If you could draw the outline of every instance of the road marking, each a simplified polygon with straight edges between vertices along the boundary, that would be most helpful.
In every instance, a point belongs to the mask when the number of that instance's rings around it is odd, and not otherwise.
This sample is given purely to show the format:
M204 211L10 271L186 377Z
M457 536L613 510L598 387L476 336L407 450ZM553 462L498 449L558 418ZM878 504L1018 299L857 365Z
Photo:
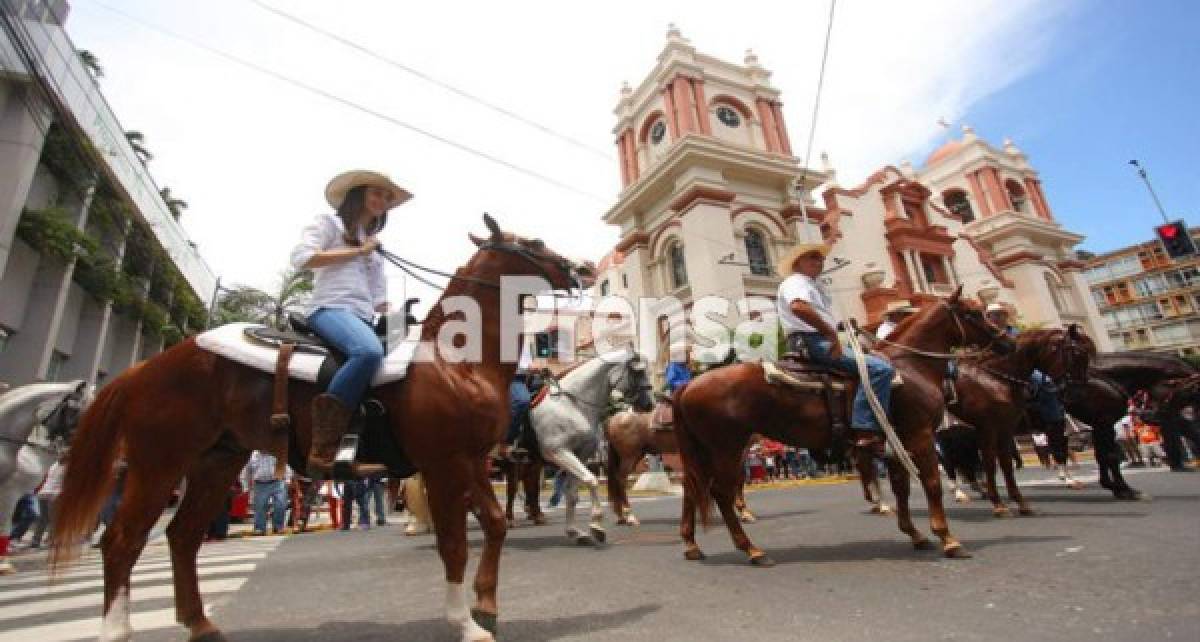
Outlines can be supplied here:
M0 622L28 618L39 619L45 623L0 632L0 642L18 641L57 642L69 640L94 639L100 630L103 593L103 571L101 557L96 552L88 551L83 558L52 581L44 569L0 580ZM206 599L206 610L231 598L242 586L259 563L281 543L282 537L265 537L203 546L198 557L199 588ZM136 632L177 626L174 608L160 608L163 600L172 600L174 592L168 549L164 545L148 547L131 575L131 622Z

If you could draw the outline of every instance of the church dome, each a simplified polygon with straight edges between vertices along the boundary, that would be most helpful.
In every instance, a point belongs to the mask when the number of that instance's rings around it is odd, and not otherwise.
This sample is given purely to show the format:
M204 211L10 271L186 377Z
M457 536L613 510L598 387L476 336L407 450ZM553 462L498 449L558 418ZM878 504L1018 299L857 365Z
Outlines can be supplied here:
M932 152L925 162L925 166L931 166L953 155L963 147L962 141L950 140Z

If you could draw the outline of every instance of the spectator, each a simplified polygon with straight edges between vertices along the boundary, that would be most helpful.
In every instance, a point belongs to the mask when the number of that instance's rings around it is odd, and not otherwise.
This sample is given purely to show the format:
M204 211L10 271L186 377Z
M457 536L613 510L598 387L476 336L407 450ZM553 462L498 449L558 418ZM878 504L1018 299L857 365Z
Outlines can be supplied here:
M1136 438L1136 426L1142 423L1137 418L1134 412L1131 412L1114 424L1114 430L1117 443L1128 462L1128 466L1144 466Z
M26 493L20 497L14 509L10 538L13 545L20 544L25 534L39 519L37 493Z
M1035 452L1041 464L1045 469L1052 470L1054 467L1049 450L1049 442L1048 438L1044 432L1036 432L1032 434L1032 439Z
M1142 458L1151 466L1160 466L1166 459L1166 454L1163 448L1162 439L1159 428L1152 424L1143 424L1138 430L1138 437Z
M266 521L269 508L272 516L272 532L279 533L283 531L289 503L285 485L287 473L280 470L276 458L271 454L256 450L252 454L246 469L247 485L253 488L252 496L254 516L254 535L266 535Z
M358 525L361 530L368 530L370 526L370 513L367 500L366 485L363 479L355 479L342 482L341 487L342 491L341 522L341 530L348 531L352 522L353 505L357 503L359 510L359 518Z
M385 526L387 523L387 513L385 509L387 484L383 478L376 476L365 478L364 483L365 496L364 503L369 504L372 498L373 498L376 521L376 526Z
M38 520L35 527L30 547L34 549L41 548L46 533L50 531L52 516L52 507L53 503L61 492L63 476L65 469L64 461L60 460L54 463L48 471L45 479L37 492L38 510Z

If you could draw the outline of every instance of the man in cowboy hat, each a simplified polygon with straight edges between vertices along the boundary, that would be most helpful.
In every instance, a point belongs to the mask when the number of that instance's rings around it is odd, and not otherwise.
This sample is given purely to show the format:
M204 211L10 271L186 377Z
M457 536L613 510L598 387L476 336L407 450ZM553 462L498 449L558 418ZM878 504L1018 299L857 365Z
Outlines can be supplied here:
M813 362L838 369L857 377L858 373L855 356L844 351L836 330L837 323L833 315L831 296L819 280L830 247L822 243L801 243L785 254L778 266L779 273L786 277L777 290L777 309L780 321L786 333L789 350L798 352L805 349ZM882 429L867 400L864 385L860 385L855 396L851 420L857 446L878 450L883 450ZM894 369L890 363L876 355L868 354L864 356L868 372L870 385L885 412L889 411L891 390Z
M899 323L912 314L917 310L906 300L888 302L883 315L883 320L877 329L876 334L876 338L882 340L887 338Z
M985 317L991 324L1000 329L1008 336L1014 338L1019 334L1019 329L1012 325L1011 326L1009 309L1002 304L993 302L988 305L985 310Z

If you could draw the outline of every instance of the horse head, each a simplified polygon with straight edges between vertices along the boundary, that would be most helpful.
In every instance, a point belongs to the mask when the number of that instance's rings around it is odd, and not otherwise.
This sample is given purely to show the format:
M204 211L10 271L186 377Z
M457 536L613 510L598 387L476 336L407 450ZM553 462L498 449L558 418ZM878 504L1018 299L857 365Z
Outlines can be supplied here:
M634 409L640 412L647 412L653 409L654 401L651 392L653 388L649 378L647 360L635 350L625 362L619 379L615 382L614 389L620 390L625 399L630 401Z
M542 240L534 238L524 238L510 232L503 232L493 217L485 212L483 219L491 234L485 239L468 232L469 239L483 252L494 252L506 258L502 266L501 273L507 275L522 275L543 277L552 289L573 290L583 290L587 279L594 275L590 266L572 261L549 249Z
M951 336L957 335L957 347L975 345L984 346L1002 353L1011 352L1014 347L1013 342L1003 331L987 321L980 306L961 297L963 286L959 285L950 296L940 301L938 308L948 314L948 322L954 329Z
M1032 351L1032 362L1035 367L1059 382L1069 385L1086 382L1088 377L1088 370L1097 352L1094 342L1075 324L1070 324L1066 327L1047 330L1035 330L1024 333L1017 339L1018 349L1028 349Z
M75 388L69 391L53 408L42 422L47 430L47 437L53 441L69 442L83 412L91 399L90 389L86 381L79 381Z

